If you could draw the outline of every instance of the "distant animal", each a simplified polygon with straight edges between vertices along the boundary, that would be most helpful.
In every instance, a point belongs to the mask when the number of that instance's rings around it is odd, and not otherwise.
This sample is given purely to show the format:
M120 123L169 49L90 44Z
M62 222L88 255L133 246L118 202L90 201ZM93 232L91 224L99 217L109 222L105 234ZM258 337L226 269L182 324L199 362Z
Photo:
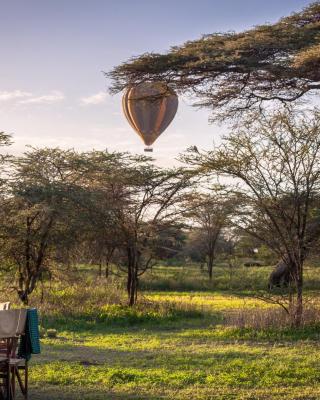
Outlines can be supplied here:
M281 288L282 287L288 287L292 279L290 271L290 268L288 264L282 260L278 262L278 263L274 269L271 273L269 277L269 281L268 286L269 290L271 290L275 287Z

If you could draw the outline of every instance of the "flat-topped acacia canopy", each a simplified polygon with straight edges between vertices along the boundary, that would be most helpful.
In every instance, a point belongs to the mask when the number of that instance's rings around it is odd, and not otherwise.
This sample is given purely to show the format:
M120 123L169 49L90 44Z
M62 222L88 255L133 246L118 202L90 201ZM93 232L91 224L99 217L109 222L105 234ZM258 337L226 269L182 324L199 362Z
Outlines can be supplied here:
M290 16L283 18L278 23L262 25L240 33L214 33L193 41L189 41L182 45L173 47L165 54L147 53L131 59L115 68L107 74L112 80L111 91L115 93L121 91L128 86L147 81L162 81L168 84L179 93L190 93L198 98L198 105L213 109L215 117L234 117L245 111L260 107L268 101L276 100L285 103L292 103L320 89L320 1L316 1L301 11Z

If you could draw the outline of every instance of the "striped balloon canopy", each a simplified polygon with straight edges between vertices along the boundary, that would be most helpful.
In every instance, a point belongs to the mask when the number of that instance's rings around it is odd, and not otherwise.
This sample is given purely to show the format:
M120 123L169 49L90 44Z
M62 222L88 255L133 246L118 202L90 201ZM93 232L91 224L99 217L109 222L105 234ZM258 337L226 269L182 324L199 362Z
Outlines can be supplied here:
M132 127L142 139L146 146L151 146L155 141L164 131L172 121L177 111L178 105L178 98L174 91L165 84L161 82L145 82L128 88L123 97L122 101L124 114ZM151 147L147 147L144 151L152 151Z

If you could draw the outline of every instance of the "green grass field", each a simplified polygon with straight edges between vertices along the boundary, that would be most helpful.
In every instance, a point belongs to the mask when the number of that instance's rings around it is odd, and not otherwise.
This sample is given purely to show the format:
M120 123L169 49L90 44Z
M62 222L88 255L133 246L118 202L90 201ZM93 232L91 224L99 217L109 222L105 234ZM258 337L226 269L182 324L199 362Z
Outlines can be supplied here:
M267 327L263 329L234 326L225 322L227 313L257 312L262 313L279 312L275 307L248 296L248 291L256 284L263 286L270 268L249 268L238 271L231 277L224 268L218 268L213 282L209 284L205 275L199 276L198 268L162 267L148 273L141 285L143 289L139 305L132 309L125 307L125 295L114 282L98 281L87 274L85 285L78 282L72 286L53 286L45 304L40 306L36 295L33 302L41 308L42 326L57 329L57 339L44 338L42 342L42 355L33 357L30 370L30 399L190 399L302 399L320 399L320 323L294 330L285 326L281 328ZM318 269L310 269L307 273L306 284L313 297L317 295Z

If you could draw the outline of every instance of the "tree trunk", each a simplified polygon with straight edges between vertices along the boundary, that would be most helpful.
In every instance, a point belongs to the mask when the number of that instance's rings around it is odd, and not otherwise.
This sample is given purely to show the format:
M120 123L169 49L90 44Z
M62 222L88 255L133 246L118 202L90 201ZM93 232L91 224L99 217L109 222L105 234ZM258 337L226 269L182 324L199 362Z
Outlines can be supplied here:
M101 258L98 265L99 265L99 276L101 279L102 275L102 263Z
M294 317L294 326L296 327L300 327L302 323L303 315L303 299L302 288L300 289L298 289L296 300L296 305Z
M133 273L130 284L129 301L129 305L130 307L135 305L137 298L137 280L134 274Z
M210 261L208 264L208 272L210 281L212 280L213 272L213 265Z
M293 318L293 323L295 327L300 327L302 323L303 317L303 278L301 268L298 269L298 270L296 282L296 301L294 313Z
M25 287L20 286L17 292L20 300L25 306L28 306L29 302L29 289Z
M210 281L212 280L213 274L214 257L214 254L209 254L208 257L208 272Z
M212 280L213 274L213 268L215 257L215 249L218 236L218 233L215 231L209 233L209 238L207 247L207 251L208 263L207 261L208 268L208 272L210 281Z
M114 247L110 249L112 250L109 250L107 255L106 258L105 276L106 280L109 276L109 268L110 264L115 248Z
M134 269L135 270L131 270L130 274L128 274L128 280L127 284L128 292L128 303L130 307L136 304L137 299L138 279L137 275L137 271Z
M137 299L138 279L138 271L137 264L138 262L136 249L131 247L127 249L128 261L128 267L127 284L128 300L128 304L130 307L136 304Z
M296 262L291 265L291 274L293 283L295 287L295 299L292 295L292 307L291 320L292 326L296 327L300 327L303 321L303 261L301 262Z
M105 269L105 278L107 279L109 276L109 263L107 263Z

